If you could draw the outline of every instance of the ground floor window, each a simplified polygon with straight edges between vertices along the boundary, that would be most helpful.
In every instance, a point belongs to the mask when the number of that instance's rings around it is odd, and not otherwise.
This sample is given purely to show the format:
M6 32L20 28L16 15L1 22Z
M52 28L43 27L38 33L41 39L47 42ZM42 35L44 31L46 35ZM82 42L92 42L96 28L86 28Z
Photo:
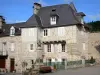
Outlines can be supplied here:
M65 61L67 60L63 59L62 60L62 65L65 65Z
M51 60L52 59L48 59L48 64L50 67L52 63Z

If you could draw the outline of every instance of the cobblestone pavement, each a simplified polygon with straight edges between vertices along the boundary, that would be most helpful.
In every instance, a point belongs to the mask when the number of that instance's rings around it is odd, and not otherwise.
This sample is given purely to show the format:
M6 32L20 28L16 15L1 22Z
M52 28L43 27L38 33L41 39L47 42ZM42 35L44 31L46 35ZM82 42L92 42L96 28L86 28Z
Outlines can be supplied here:
M87 67L74 69L70 70L72 69L68 70L60 70L53 73L49 73L41 74L39 75L100 75L100 66L94 66L92 67ZM22 75L22 74L8 73L4 74L0 74L1 75Z

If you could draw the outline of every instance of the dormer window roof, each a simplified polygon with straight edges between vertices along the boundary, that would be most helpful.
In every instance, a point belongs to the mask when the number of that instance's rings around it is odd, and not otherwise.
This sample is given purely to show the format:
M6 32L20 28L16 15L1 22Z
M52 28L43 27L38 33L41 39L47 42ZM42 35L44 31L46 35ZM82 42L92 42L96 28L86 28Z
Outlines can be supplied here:
M15 34L15 29L13 25L10 29L10 36L14 36Z
M58 18L58 14L57 16L56 10L57 9L53 8L50 14L50 24L52 25L56 25Z

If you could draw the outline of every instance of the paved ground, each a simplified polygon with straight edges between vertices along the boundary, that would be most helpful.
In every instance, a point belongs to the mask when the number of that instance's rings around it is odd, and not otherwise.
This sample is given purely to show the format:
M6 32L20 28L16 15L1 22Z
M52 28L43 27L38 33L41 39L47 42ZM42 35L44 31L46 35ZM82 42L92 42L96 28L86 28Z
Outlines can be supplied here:
M54 73L42 74L43 75L100 75L100 66L94 66L96 67L91 67L83 68L79 69L69 70L58 71Z
M100 75L100 66L96 66L92 67L88 67L75 69L71 70L72 69L68 70L61 70L53 73L41 74L39 75ZM4 75L22 75L20 74L16 74L12 73L14 74L9 73L7 74L1 74Z

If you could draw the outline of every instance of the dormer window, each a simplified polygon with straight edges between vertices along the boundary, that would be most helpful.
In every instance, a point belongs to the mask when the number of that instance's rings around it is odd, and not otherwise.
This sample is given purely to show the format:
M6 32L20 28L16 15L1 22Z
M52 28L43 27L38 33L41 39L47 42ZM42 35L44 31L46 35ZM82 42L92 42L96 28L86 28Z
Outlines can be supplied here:
M15 32L15 28L12 26L10 29L10 36L14 36Z
M51 24L51 25L55 25L57 20L57 17L55 16L51 16L50 20Z

